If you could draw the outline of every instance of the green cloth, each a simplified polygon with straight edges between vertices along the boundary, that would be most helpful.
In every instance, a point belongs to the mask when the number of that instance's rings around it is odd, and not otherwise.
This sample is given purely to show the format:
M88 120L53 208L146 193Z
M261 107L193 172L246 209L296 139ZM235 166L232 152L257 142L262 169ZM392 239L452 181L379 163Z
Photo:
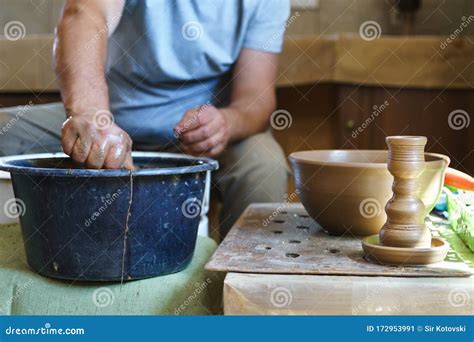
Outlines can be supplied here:
M23 315L207 315L221 312L221 299L223 284L222 275L205 271L204 266L216 248L216 244L212 239L205 237L198 237L196 248L192 262L186 269L178 273L149 279L128 282L123 284L103 282L98 283L62 281L40 276L30 270L27 266L20 229L18 225L0 226L0 314Z
M449 217L449 221L452 228L463 241L470 250L474 253L474 210L466 205L467 200L463 201L462 197L469 198L470 196L468 191L460 190L453 190L446 188L443 190L447 197L447 209Z
M459 236L448 222L440 220L434 223L432 232L434 236L437 236L436 233L443 238L449 243L451 248L447 256L447 260L453 262L462 262L468 265L469 267L474 269L474 253L468 248L463 240Z

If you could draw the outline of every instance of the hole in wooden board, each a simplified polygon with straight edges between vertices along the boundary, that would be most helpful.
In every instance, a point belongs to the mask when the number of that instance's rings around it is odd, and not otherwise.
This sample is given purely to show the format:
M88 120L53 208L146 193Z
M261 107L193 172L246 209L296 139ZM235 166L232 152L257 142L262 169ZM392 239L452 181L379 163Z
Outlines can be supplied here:
M273 230L272 232L275 234L281 234L284 232L280 230Z
M301 229L306 230L310 228L307 226L301 225L297 225L296 227L297 229Z
M309 218L309 215L303 214L299 214L298 216L302 218Z
M328 251L333 254L337 254L340 253L340 250L336 248L330 248Z
M272 250L272 247L268 245L262 244L258 244L260 245L256 245L255 248L254 248L257 253L262 253L262 252L264 253L270 250Z
M285 220L274 220L275 223L280 223L280 224L285 222Z
M289 240L289 243L298 244L302 242L299 240Z
M294 258L298 258L300 255L296 253L288 253L287 252L286 257Z
M286 211L280 211L280 214L286 215L288 212Z

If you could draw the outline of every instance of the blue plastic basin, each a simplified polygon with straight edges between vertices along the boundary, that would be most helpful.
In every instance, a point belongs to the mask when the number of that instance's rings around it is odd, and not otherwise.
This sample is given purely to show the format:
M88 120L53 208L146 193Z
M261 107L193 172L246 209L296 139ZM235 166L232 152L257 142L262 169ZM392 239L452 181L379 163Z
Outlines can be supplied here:
M206 172L218 169L218 162L207 158L195 158L178 154L143 152L133 152L133 158L136 169L131 173L127 170L99 170L85 169L62 153L29 155L5 157L0 159L0 169L11 173L28 264L37 273L56 278L95 281L113 281L145 278L173 273L184 269L192 259L196 241L201 209L206 182ZM128 214L128 232L125 234Z

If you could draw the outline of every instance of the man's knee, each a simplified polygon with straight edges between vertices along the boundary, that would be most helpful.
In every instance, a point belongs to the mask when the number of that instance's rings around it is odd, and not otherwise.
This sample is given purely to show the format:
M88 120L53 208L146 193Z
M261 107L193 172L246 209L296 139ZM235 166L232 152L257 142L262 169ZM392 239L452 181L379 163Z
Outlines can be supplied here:
M41 105L35 105L30 103L24 106L5 108L0 109L0 155L7 155L28 153L51 152L61 151L60 138L60 131L62 123L65 119L64 107L61 103L57 103Z
M250 202L278 202L282 201L288 188L288 174L283 162L275 158L263 158L250 165L251 170L246 171L244 169L241 176L237 178L238 186L245 194L245 198Z
M282 202L288 190L288 165L283 150L268 131L268 133L258 134L229 147L220 159L220 169L215 175L215 179L223 204L220 215L220 230L223 237L249 204L261 202Z
M244 167L247 165L261 165L265 162L268 164L274 164L287 169L288 167L284 153L282 149L270 132L257 134L235 144L229 146L221 158L221 162L225 168L239 166Z
M223 159L222 167L218 174L223 182L233 182L236 190L243 193L241 198L246 197L250 198L259 197L266 201L278 201L287 190L288 178L288 165L283 150L269 132L255 135L240 143L236 146L231 147Z

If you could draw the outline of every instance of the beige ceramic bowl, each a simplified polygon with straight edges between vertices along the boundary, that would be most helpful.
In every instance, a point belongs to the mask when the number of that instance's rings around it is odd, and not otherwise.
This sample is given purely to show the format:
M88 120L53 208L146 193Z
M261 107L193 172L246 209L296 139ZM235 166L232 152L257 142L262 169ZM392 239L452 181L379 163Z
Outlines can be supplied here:
M307 212L330 234L339 235L345 234L363 236L377 234L386 220L385 205L392 195L392 187L393 178L387 169L387 151L377 150L312 150L292 153L289 157L293 169L296 186L299 192L299 196ZM445 171L450 161L448 157L439 154L425 153L426 166L421 178L421 189L420 194L426 208L426 215L434 207L442 189Z

